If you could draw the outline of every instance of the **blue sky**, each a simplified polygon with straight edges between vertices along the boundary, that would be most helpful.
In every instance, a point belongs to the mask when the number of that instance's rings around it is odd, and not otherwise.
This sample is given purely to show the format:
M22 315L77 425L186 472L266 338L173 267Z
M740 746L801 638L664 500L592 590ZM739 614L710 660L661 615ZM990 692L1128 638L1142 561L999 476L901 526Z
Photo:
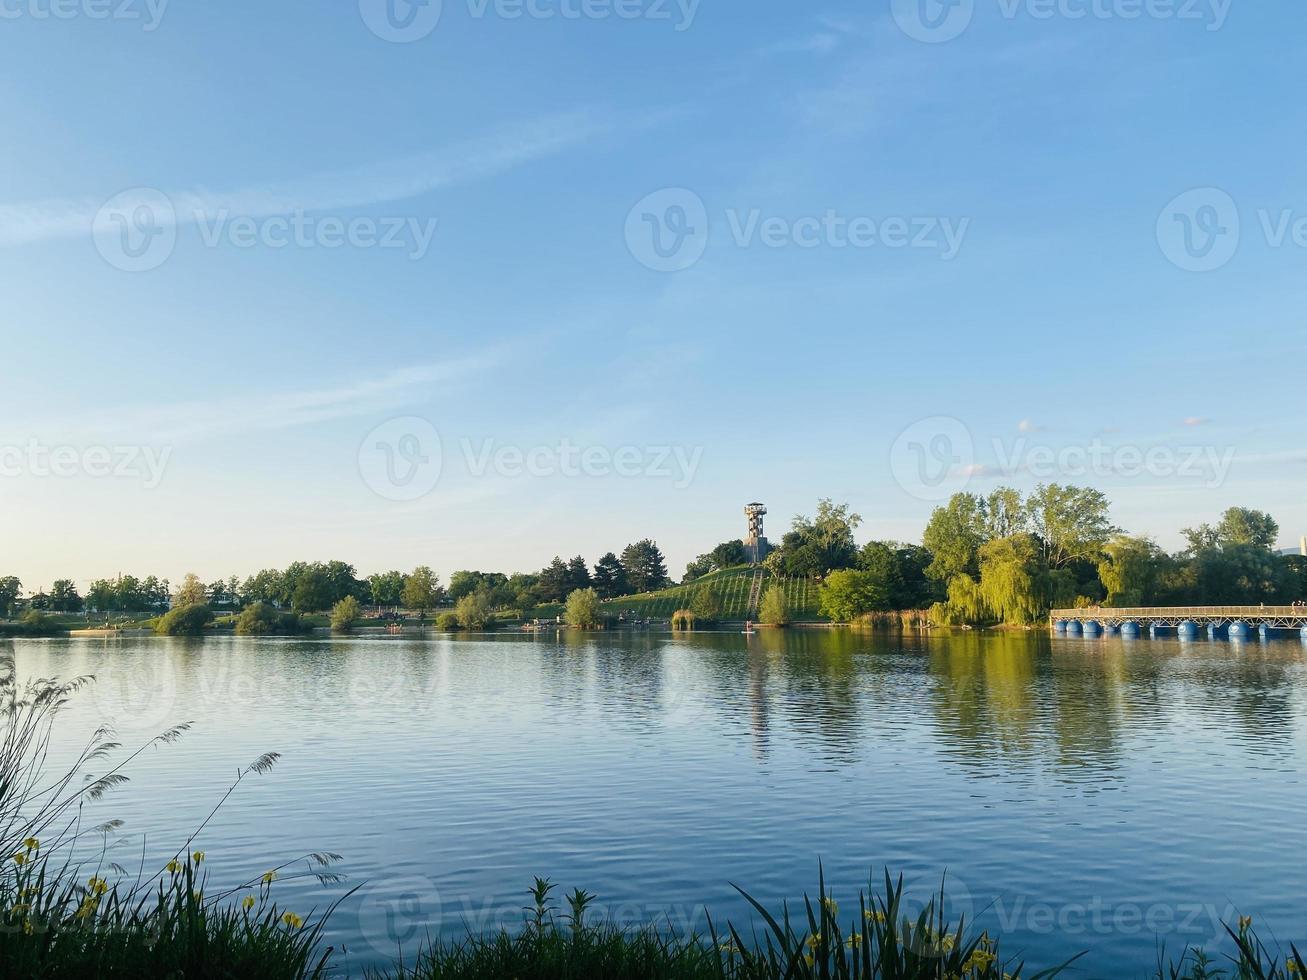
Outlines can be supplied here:
M300 558L347 558L365 572L392 567L535 569L557 553L596 556L644 535L658 539L675 573L700 550L743 531L743 503L765 500L773 536L821 495L849 501L866 519L861 536L914 539L941 494L1049 479L1102 486L1120 524L1178 547L1180 529L1236 504L1271 510L1289 546L1307 531L1303 300L1307 247L1300 6L1283 0L982 0L789 4L630 0L445 1L435 10L374 2L260 4L75 0L8 0L0 11L0 289L0 564L30 586L116 573L237 575Z

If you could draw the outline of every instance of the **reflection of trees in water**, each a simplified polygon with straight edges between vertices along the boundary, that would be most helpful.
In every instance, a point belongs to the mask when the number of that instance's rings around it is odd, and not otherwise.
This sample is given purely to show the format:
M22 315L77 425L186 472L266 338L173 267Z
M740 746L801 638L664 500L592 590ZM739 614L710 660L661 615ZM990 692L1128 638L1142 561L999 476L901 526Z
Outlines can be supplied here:
M990 775L1050 770L1076 782L1118 778L1129 747L1155 741L1199 722L1233 733L1261 752L1290 746L1294 721L1293 692L1301 651L1283 646L1236 648L1223 644L1107 640L1079 643L1053 640L1041 632L926 634L867 631L793 629L761 631L747 639L735 633L548 634L525 641L537 655L532 665L548 709L638 731L677 730L694 733L749 734L758 759L774 749L778 731L795 744L815 749L819 758L844 765L868 757L884 740L925 737L943 757ZM521 637L510 642L491 640L520 671ZM523 683L538 683L528 668Z

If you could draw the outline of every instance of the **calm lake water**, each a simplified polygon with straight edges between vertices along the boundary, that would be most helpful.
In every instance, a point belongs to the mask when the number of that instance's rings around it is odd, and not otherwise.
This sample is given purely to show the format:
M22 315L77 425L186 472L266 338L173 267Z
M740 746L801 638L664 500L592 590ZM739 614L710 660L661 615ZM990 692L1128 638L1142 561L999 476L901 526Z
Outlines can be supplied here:
M215 885L235 883L308 849L339 852L347 886L278 881L276 894L302 913L360 885L333 917L328 934L354 964L383 961L424 933L518 924L533 874L598 893L600 911L624 922L660 916L684 928L749 916L731 881L771 904L815 889L819 860L847 910L869 874L901 870L919 900L948 876L952 907L1004 932L1006 950L1043 966L1088 948L1079 976L1135 976L1155 963L1158 938L1176 952L1187 942L1227 950L1220 922L1249 911L1265 934L1284 942L1307 940L1307 911L1301 899L1307 796L1307 651L1299 640L1246 644L965 634L951 637L793 630L789 633L530 637L0 641L28 676L97 674L98 682L70 706L59 738L62 758L81 735L107 721L129 746L176 722L195 722L182 742L149 750L131 767L132 783L93 806L92 819L126 820L116 860L128 867L162 860L204 819L240 767L268 750L283 753L273 772L245 780L201 835Z

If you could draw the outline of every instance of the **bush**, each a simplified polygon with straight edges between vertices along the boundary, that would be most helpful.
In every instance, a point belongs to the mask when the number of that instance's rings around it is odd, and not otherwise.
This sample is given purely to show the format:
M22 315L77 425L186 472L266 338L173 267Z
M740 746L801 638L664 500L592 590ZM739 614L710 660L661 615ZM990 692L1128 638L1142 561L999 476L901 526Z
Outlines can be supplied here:
M54 618L38 610L29 610L20 620L17 624L0 624L0 636L52 637L62 635L67 632Z
M157 621L154 628L157 634L172 636L196 636L202 634L206 626L214 620L214 614L207 605L200 603L193 603L171 609Z
M568 597L564 617L566 623L575 628L591 628L601 625L602 620L599 596L594 588L574 590Z
M336 631L347 632L351 630L362 613L358 602L353 596L348 596L336 603L331 612L330 623L332 629Z
M696 619L708 622L714 622L722 616L723 605L720 595L712 586L705 586L696 590L690 607Z
M257 602L243 609L235 624L235 633L239 635L273 635L296 634L306 632L308 628L297 614L278 611L267 603Z
M478 591L465 596L459 600L455 608L455 614L459 624L464 630L483 630L489 621L490 613L489 600L483 592Z
M760 602L759 615L762 624L772 626L787 626L791 621L785 597L783 587L777 583L769 586Z
M671 626L674 631L689 630L693 630L695 626L695 615L691 610L685 609L675 611L671 618Z
M451 632L456 631L459 627L459 619L456 613L451 611L447 611L439 614L434 622L437 630L443 632Z

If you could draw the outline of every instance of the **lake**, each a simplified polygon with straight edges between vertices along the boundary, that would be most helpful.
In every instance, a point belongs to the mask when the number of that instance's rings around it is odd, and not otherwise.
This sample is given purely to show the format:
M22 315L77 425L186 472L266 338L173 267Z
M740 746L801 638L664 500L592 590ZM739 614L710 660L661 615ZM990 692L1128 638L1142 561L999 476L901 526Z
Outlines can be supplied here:
M384 962L423 934L519 923L533 874L597 893L599 912L623 923L659 918L684 928L749 915L732 881L770 905L815 890L819 860L846 910L855 908L856 889L885 867L904 874L914 900L924 900L947 872L950 908L1003 933L1005 950L1043 966L1091 949L1077 976L1134 976L1155 964L1158 939L1176 953L1187 943L1227 950L1220 921L1252 913L1265 939L1307 940L1298 871L1306 847L1307 682L1304 644L1055 639L1041 633L925 635L794 630L736 633L270 639L235 638L0 641L26 676L97 674L97 684L73 701L59 730L56 764L95 726L111 722L128 747L179 721L195 725L179 743L150 748L131 766L132 783L91 806L90 820L124 819L113 858L130 869L159 866L206 817L240 768L268 750L283 754L273 772L246 778L199 839L216 890L309 850L339 852L348 883L326 887L307 879L278 881L274 894L301 914L359 886L332 917L328 935L353 964Z

